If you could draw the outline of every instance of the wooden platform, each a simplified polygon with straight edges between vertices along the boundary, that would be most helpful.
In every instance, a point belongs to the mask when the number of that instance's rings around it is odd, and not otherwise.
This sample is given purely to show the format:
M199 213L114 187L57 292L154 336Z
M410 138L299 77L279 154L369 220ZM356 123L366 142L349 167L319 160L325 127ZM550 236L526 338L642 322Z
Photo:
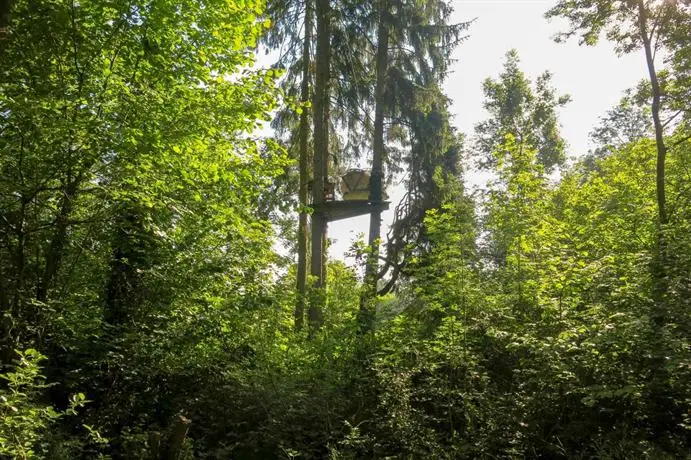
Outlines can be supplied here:
M339 200L337 201L329 201L324 203L320 206L315 206L313 211L323 213L327 218L328 221L336 221L368 214L377 207L383 211L389 209L390 202L385 201L377 203L371 202L367 200L351 200L343 201Z

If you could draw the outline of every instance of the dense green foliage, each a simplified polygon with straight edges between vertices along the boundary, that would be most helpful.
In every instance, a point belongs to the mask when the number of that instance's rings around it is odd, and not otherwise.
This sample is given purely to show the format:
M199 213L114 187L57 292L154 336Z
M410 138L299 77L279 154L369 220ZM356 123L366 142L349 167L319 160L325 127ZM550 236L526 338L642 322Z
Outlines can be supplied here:
M3 457L22 458L33 458L49 444L50 435L48 430L56 420L63 416L76 414L75 408L83 406L85 397L81 392L70 397L70 408L63 412L58 412L52 407L39 404L41 392L47 387L40 372L39 364L45 357L35 350L29 349L24 352L19 352L19 358L15 371L0 374L0 378L6 382L7 388L0 393L0 413L2 417L0 424L0 453ZM104 442L95 431L85 426L89 433L95 436L95 440Z
M319 331L295 328L296 272L292 255L276 249L277 231L297 212L295 176L299 123L308 123L310 84L298 102L298 80L310 72L311 46L300 48L300 22L277 17L283 11L304 18L303 3L283 0L266 5L259 0L87 0L80 2L16 0L0 3L0 449L0 458L90 459L95 458L333 458L686 458L691 444L691 151L688 9L656 9L668 66L658 70L662 95L655 109L666 121L662 132L654 131L648 81L628 93L592 132L596 149L567 166L557 111L568 100L552 88L548 72L532 83L520 69L517 52L509 52L503 74L484 83L488 114L469 143L453 128L448 98L438 89L448 67L450 49L467 25L447 26L447 2L391 1L402 15L395 17L370 5L342 0L332 18L331 106L332 145L353 154L371 149L378 28L384 23L390 33L389 70L380 106L387 125L384 164L391 177L402 164L409 191L399 209L378 281L381 295L371 301L366 333L358 316L365 287L360 268L329 260L326 290L306 295L325 299ZM561 1L549 14L567 17L590 45L603 29L623 52L636 48L636 32L629 13L635 2ZM281 59L283 70L256 70L252 51L261 40L277 48L287 36L293 47ZM483 195L470 195L463 165L479 162L493 174ZM659 145L665 145L666 217L659 220ZM278 115L279 139L254 137L256 130ZM182 422L191 422L185 437L176 437ZM363 46L346 52L349 39Z
M520 61L516 50L512 50L507 53L503 71L498 80L486 79L483 85L485 100L485 109L490 113L491 118L478 124L475 129L478 135L477 148L483 155L482 164L495 164L494 152L503 142L507 134L514 136L518 143L532 146L537 149L537 160L548 171L565 162L565 140L560 136L556 110L570 101L568 96L557 96L551 85L551 73L545 72L535 81L535 88L531 89L531 83L519 68Z

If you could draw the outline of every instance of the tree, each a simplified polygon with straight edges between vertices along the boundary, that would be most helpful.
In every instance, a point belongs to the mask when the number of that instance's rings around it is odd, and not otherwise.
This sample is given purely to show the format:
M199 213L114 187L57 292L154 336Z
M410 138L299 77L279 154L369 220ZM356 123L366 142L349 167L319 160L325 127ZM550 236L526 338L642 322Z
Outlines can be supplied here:
M269 1L267 13L272 20L272 25L263 40L271 48L279 48L287 44L289 51L278 58L277 66L299 65L299 99L302 106L298 109L299 115L297 131L290 141L293 147L296 143L298 148L299 176L298 200L299 210L297 237L297 297L294 315L296 331L302 329L307 301L306 291L307 285L308 227L308 195L311 131L309 104L311 100L311 82L313 78L313 4L311 0L306 0L299 6L294 1ZM284 113L276 117L272 125L280 131L293 129L293 120L284 108ZM289 72L284 86L289 94L293 93L296 85L294 72ZM296 18L303 15L302 36L296 33ZM294 50L300 48L300 55Z
M426 221L429 252L409 266L409 277L387 314L392 318L381 324L375 369L382 385L375 435L369 434L386 455L406 455L437 458L452 452L464 457L519 456L569 457L574 452L588 456L645 456L644 451L672 457L682 455L687 447L685 401L690 393L685 342L689 327L688 300L681 298L688 276L676 272L674 300L668 300L675 324L662 332L648 320L655 309L648 263L656 237L655 140L643 138L614 149L591 169L580 164L563 172L561 181L547 188L535 149L522 148L508 135L504 145L495 151L498 182L487 205L484 231L506 237L506 264L496 270L478 263L473 250L474 226L462 201L428 213ZM688 148L669 158L670 196L688 202L687 162ZM668 386L655 386L658 353L665 353ZM674 229L673 244L689 245L687 220ZM682 251L683 266L688 267L688 251Z
M298 234L298 257L297 278L298 302L295 313L295 323L296 329L301 330L306 302L307 268L307 241L308 229L306 208L308 203L308 173L309 153L308 149L309 139L309 113L306 107L302 107L299 134L300 138L299 169L300 178L299 191L299 203L303 207L300 211ZM310 100L310 51L312 36L312 21L311 0L305 0L305 12L302 79L301 88L301 101L304 105Z
M325 264L323 259L327 221L322 209L318 209L324 202L324 194L328 170L329 144L329 102L330 88L329 84L331 60L330 36L331 30L331 9L329 0L317 0L315 9L317 28L316 41L317 45L315 63L316 68L313 101L314 148L313 163L313 171L314 177L312 193L313 208L317 208L312 215L312 237L311 274L314 278L313 287L313 298L308 312L310 326L313 331L319 328L322 322L323 314L322 310L324 299L322 291L325 281Z
M300 207L298 229L298 268L297 272L298 296L295 314L296 326L300 329L305 303L307 245L307 190L311 169L309 163L310 153L313 148L310 126L314 120L306 103L313 99L311 84L315 78L313 27L314 7L312 1L302 2L278 0L269 2L268 14L272 19L272 25L263 40L270 49L278 49L281 53L274 66L287 71L281 83L285 93L291 97L299 97L303 104L297 111L299 118L295 118L296 110L292 103L282 108L271 123L279 138L288 134L287 144L290 151L297 150L296 156L300 159L298 202ZM369 13L369 7L358 2L343 1L331 9L330 34L330 46L334 51L330 55L329 95L327 99L329 116L325 123L329 130L329 151L322 160L325 170L335 167L353 157L359 156L366 138L362 134L362 130L371 131L371 123L363 119L361 107L371 92L364 70L366 64L368 49L357 44L367 39L359 31L361 16ZM324 224L322 260L326 262L326 226Z
M547 173L563 164L566 158L565 153L566 144L559 132L559 124L556 111L570 101L569 96L557 96L556 92L551 86L551 74L546 72L539 76L533 89L530 81L519 68L520 61L516 50L510 50L506 55L503 72L497 81L489 78L484 81L483 88L485 99L484 107L490 114L491 118L476 125L475 130L477 137L476 148L481 157L480 163L488 166L492 164L492 154L498 146L502 145L507 134L511 134L518 144L522 144L538 150L538 159Z
M461 154L463 150L463 137L453 129L448 109L449 101L438 89L430 88L419 91L411 101L405 116L408 129L407 150L404 159L408 172L407 189L403 200L396 206L393 224L387 235L386 248L386 259L378 274L379 278L389 277L377 293L381 295L390 292L396 285L401 275L410 276L408 266L417 258L424 258L430 249L425 221L427 213L453 202L466 199L462 186Z
M538 152L529 146L518 143L509 133L504 143L494 151L497 178L489 192L484 230L488 232L490 261L499 272L498 276L507 292L513 299L517 314L524 315L529 314L528 308L536 305L535 265L539 262L527 241L531 229L536 228L544 212L544 197L547 191L543 168L538 159Z
M677 2L676 9L670 20L669 32L663 37L665 46L671 55L666 59L669 69L663 79L663 93L671 114L665 122L666 126L680 115L682 120L688 125L691 118L691 109L687 102L691 96L691 40L687 33L691 24L691 5Z
M480 157L480 165L491 166L497 177L493 182L489 191L488 212L485 223L489 231L486 248L490 266L508 270L507 263L513 260L510 265L522 276L523 271L520 239L525 236L525 226L540 214L535 214L546 185L544 175L565 162L565 142L560 134L557 110L569 101L569 96L557 96L556 91L550 84L551 74L546 72L539 76L533 90L530 81L519 68L518 52L511 50L506 54L504 69L497 81L489 78L484 81L485 107L492 117L476 125L476 155Z
M556 36L556 41L562 41L575 35L580 35L580 44L595 45L602 34L615 44L616 51L623 54L639 49L644 50L651 91L651 112L657 147L656 186L658 209L658 221L663 227L668 221L668 211L666 207L665 176L665 165L668 148L665 142L665 124L661 118L664 110L659 71L656 67L655 57L662 46L669 45L668 37L676 18L684 16L684 6L679 2L660 2L645 0L622 0L613 2L601 0L569 1L562 0L545 14L547 18L563 17L569 21L570 29Z
M649 111L638 102L632 90L627 90L624 96L616 106L606 112L605 116L600 118L600 124L593 129L590 134L591 141L595 144L595 149L589 154L597 158L605 157L609 152L620 148L627 144L646 137L653 131Z
M412 2L390 2L384 1L377 4L375 11L377 37L374 67L376 78L374 104L373 160L370 199L372 206L368 239L368 256L365 278L366 291L363 295L361 317L364 330L371 330L373 315L371 300L377 295L377 286L380 276L379 269L381 229L381 208L385 159L392 165L396 160L387 152L384 125L387 117L404 129L395 134L396 130L391 128L391 140L404 140L406 128L411 134L421 118L419 112L420 108L439 110L443 104L438 87L445 76L451 51L462 39L461 34L470 23L448 24L448 17L452 8L444 1L427 2L423 4ZM417 173L411 161L409 174L414 177ZM415 221L419 226L424 210ZM398 254L389 254L387 258L397 258ZM440 125L439 129L441 133L446 126ZM407 218L408 225L414 221Z
M387 84L389 69L389 25L386 19L390 8L388 0L381 0L377 5L378 16L375 67L376 76L374 102L375 112L372 151L372 165L369 200L372 206L369 229L368 242L370 252L367 259L365 274L365 286L366 292L363 296L360 321L364 331L371 330L374 318L372 308L368 303L376 296L377 286L377 276L379 257L379 241L381 233L381 218L383 195L383 186L384 138L385 89Z
M31 344L49 357L46 375L58 384L49 391L55 405L62 405L69 392L84 382L97 403L89 406L94 418L115 431L137 416L139 403L157 401L138 386L158 371L145 363L152 348L177 350L182 361L186 354L183 336L214 328L237 329L239 321L228 319L236 305L246 312L263 293L254 281L264 276L273 260L270 225L257 209L268 184L287 166L282 151L274 142L259 142L251 134L277 105L274 71L253 71L251 48L266 27L258 18L260 2L229 3L113 2L78 3L15 1L8 36L4 38L0 61L4 70L0 85L0 203L1 353L4 361L17 349ZM139 396L125 404L121 396L131 390Z
M666 129L678 114L686 112L676 103L677 113L672 113L663 121L664 114L674 107L675 99L666 100L663 84L665 72L659 69L656 62L657 52L663 49L672 53L673 61L683 62L684 58L679 54L679 26L688 21L688 7L679 2L663 2L640 0L626 0L611 2L596 0L578 1L561 1L546 13L547 17L564 17L569 21L570 29L556 37L558 41L579 34L581 44L594 45L602 34L615 43L615 49L620 53L629 53L640 48L644 51L649 77L650 105L656 145L656 165L657 235L655 255L650 265L654 280L653 300L655 307L650 315L656 343L652 366L655 370L648 385L650 393L656 395L650 402L660 413L672 405L673 392L669 383L669 370L662 365L665 359L666 344L663 337L674 315L670 314L669 281L670 257L666 235L671 217L667 194L666 164L670 146L666 138ZM665 431L666 423L664 417L657 415L653 418L652 432Z

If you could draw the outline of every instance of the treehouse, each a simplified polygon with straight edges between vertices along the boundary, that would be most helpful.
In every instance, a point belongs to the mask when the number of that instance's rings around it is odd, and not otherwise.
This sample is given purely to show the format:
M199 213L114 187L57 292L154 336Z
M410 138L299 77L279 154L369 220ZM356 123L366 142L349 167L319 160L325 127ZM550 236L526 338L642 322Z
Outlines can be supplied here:
M329 221L341 220L362 215L368 214L374 209L386 210L389 207L388 196L384 191L382 194L383 201L376 203L370 201L370 171L362 169L351 169L339 178L338 187L342 199L337 200L335 190L337 182L330 178L325 184L324 189L324 203L315 207L315 211L324 213Z
M370 179L371 175L369 170L359 169L351 169L342 176L339 185L340 192L344 201L363 200L369 200L370 188ZM382 199L387 200L388 196L384 190L382 190Z

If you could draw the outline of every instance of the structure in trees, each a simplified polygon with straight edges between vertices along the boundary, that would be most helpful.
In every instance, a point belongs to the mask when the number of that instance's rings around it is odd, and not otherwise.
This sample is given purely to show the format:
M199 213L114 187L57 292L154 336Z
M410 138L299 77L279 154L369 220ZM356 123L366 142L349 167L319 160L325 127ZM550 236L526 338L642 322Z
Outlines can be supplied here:
M325 181L323 203L314 205L314 211L323 214L328 221L341 220L371 213L372 209L388 210L390 202L385 200L389 197L383 192L383 201L377 202L370 200L370 170L362 169L350 169L343 176L339 177L338 181L331 179ZM341 194L341 200L336 199L336 184Z

